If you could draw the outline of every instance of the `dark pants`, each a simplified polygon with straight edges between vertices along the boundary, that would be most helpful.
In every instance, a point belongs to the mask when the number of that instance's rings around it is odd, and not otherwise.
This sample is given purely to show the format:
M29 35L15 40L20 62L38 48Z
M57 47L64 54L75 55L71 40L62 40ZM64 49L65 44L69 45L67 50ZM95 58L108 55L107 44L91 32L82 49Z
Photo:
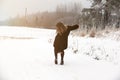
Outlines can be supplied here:
M64 61L64 50L62 51L60 51L61 55L61 61ZM55 60L57 60L58 56L57 58L57 54L59 53L58 51L54 50Z

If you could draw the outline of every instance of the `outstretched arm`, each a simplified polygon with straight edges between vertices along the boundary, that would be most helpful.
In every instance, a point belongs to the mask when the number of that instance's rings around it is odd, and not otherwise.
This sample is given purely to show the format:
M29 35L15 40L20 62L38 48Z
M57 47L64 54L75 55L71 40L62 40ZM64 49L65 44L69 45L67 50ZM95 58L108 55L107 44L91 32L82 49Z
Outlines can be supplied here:
M71 30L74 30L78 28L80 26L76 24L77 25L69 26L67 27Z

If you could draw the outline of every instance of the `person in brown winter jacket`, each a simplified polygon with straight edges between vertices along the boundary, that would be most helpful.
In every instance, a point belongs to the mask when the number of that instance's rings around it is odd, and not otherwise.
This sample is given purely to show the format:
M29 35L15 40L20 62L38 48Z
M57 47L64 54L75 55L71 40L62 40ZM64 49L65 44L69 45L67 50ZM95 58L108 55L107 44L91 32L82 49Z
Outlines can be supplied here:
M61 63L59 64L63 65L64 63L64 50L67 49L68 43L68 38L70 31L77 29L79 26L77 24L72 26L65 26L62 22L58 22L56 25L56 29L57 35L55 37L54 44L53 42L54 50L55 60L55 64L58 64L57 59L58 58L57 55L59 53L61 53Z

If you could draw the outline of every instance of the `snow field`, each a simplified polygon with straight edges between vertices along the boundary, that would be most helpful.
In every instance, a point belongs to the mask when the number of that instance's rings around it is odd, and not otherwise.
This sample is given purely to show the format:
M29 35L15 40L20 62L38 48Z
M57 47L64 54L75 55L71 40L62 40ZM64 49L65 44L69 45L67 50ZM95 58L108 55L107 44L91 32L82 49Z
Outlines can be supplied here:
M0 27L0 34L1 38L0 43L0 76L1 80L120 80L120 76L119 78L120 73L119 69L120 67L119 62L118 64L119 58L118 53L120 52L119 45L120 47L120 42L108 39L88 38L75 37L69 36L69 45L67 50L65 50L65 65L55 65L54 62L54 55L52 43L53 43L55 32L54 30L28 28L12 27ZM74 50L78 49L78 51L75 55ZM99 60L96 59L96 55L97 56ZM110 55L107 58L106 55ZM3 38L5 36L8 38ZM59 57L59 62L60 60L60 55ZM114 54L114 53L118 55L114 55ZM10 38L13 37L15 38Z

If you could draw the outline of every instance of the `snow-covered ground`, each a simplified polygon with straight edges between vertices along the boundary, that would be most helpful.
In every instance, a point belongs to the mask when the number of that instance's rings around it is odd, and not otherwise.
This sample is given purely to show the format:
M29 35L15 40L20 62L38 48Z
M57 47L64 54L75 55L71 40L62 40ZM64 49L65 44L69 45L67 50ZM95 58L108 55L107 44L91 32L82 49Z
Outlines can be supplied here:
M113 35L115 36L120 35L120 31L113 33L105 34L105 37L97 38L81 37L69 35L69 45L67 50L65 50L65 64L63 65L55 65L54 62L54 57L53 46L52 46L55 35L55 30L43 29L34 28L18 27L12 27L2 26L4 27L0 27L0 80L120 80L120 42L117 38L117 40L112 37ZM60 61L60 56L59 58L59 63Z

